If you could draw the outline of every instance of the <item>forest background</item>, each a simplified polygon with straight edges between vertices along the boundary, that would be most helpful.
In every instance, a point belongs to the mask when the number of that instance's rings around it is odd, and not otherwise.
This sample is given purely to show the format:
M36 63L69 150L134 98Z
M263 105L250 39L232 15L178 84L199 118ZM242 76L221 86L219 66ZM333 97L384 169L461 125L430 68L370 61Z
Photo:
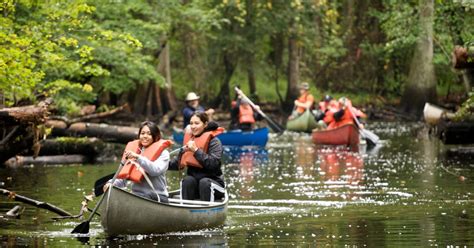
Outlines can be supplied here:
M451 53L456 45L471 47L474 37L474 2L459 0L391 0L369 1L343 0L338 1L316 0L171 0L150 1L114 0L93 1L89 0L50 1L18 0L3 0L0 9L0 108L35 103L47 97L53 97L58 113L71 116L78 115L83 105L94 104L100 112L127 102L136 116L160 116L182 107L185 94L190 91L198 92L206 106L227 109L234 96L232 88L238 85L255 100L281 107L288 112L298 93L297 84L304 81L309 82L316 97L330 94L336 97L344 95L349 96L357 104L395 104L408 113L419 114L425 101L449 100L452 95L455 101L465 100L473 90L461 72L451 66Z

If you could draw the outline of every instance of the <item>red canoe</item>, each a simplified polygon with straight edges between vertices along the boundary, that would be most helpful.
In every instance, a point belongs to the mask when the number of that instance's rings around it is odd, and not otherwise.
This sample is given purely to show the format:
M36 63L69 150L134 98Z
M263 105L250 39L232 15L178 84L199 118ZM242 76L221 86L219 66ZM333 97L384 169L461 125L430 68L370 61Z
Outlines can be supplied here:
M341 145L354 146L359 144L359 132L357 127L353 124L347 124L340 127L328 130L320 130L312 132L312 139L313 143L321 145Z

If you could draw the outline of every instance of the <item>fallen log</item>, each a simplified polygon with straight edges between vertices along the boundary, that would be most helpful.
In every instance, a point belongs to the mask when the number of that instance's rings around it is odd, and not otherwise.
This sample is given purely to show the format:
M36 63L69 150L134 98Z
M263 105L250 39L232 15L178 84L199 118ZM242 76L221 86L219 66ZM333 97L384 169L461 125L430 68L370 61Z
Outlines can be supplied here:
M38 141L40 130L36 126L42 124L49 114L48 107L52 101L48 99L35 105L7 108L0 109L0 126L3 133L0 133L0 164L2 164L8 159L26 150L31 150Z
M40 201L33 199L17 194L14 192L1 188L0 189L0 193L8 197L8 198L16 201L25 203L36 207L50 211L57 214L61 216L72 216L70 213L56 206L49 203Z
M54 155L77 154L84 155L90 160L94 160L97 155L104 149L105 144L99 139L94 137L92 138L85 138L63 137L53 139L46 139L39 142L40 146L39 153L35 155L43 156ZM25 155L34 155L29 153Z
M110 125L106 124L88 123L80 122L74 123L67 127L67 123L66 123L56 120L52 121L47 121L46 126L52 128L52 136L90 137L96 137L106 141L122 143L126 143L132 140L137 138L138 134L138 128L134 127L122 126Z
M438 138L445 144L474 144L474 123L470 122L454 122L449 120L441 119L438 124L436 129Z
M91 162L86 156L82 155L53 155L51 156L39 156L35 158L32 156L16 156L11 158L5 162L6 167L15 168L25 165L47 165L70 164L81 164Z
M69 119L63 116L52 116L48 119L51 120L56 120L64 122L67 125L78 122L82 122L94 120L98 120L110 117L125 110L129 110L129 107L127 103L123 105L105 112L95 113L77 117L72 119Z

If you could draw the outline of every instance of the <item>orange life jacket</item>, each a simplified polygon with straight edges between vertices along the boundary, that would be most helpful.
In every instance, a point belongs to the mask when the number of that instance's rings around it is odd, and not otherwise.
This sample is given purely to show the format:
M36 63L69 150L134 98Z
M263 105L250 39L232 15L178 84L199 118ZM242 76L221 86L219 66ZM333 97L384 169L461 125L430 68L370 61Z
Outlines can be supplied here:
M220 127L217 130L205 132L198 137L194 137L191 132L185 132L184 137L183 144L187 144L190 140L194 141L197 147L207 153L209 144L212 139L218 135L224 132L224 128ZM182 154L179 165L180 169L181 169L187 166L191 166L200 168L204 167L195 159L193 151L187 150Z
M141 148L139 140L135 140L128 143L126 147L122 157L122 161L126 161L126 162L118 174L117 178L130 180L138 184L144 177L142 172L135 164L135 162L127 161L126 160L125 151L129 150L139 154L141 153ZM159 141L155 142L148 147L144 150L142 155L147 158L151 161L155 161L161 154L163 150L170 146L173 143L169 140L160 139Z
M239 124L248 123L252 124L255 123L254 113L252 108L250 105L246 104L240 104L239 109Z
M310 108L311 110L314 106L314 97L308 92L304 94L297 99L299 102L304 103L311 102L312 106ZM297 107L296 110L299 113L304 113L306 110L306 108L302 107Z

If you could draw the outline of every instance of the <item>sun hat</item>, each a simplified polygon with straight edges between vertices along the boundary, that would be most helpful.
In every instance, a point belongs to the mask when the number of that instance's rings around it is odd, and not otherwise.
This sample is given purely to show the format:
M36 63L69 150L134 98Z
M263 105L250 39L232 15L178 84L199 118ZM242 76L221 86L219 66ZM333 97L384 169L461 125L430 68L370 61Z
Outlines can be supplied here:
M200 98L197 94L193 92L189 92L186 97L185 100L185 101L189 101L198 100Z

